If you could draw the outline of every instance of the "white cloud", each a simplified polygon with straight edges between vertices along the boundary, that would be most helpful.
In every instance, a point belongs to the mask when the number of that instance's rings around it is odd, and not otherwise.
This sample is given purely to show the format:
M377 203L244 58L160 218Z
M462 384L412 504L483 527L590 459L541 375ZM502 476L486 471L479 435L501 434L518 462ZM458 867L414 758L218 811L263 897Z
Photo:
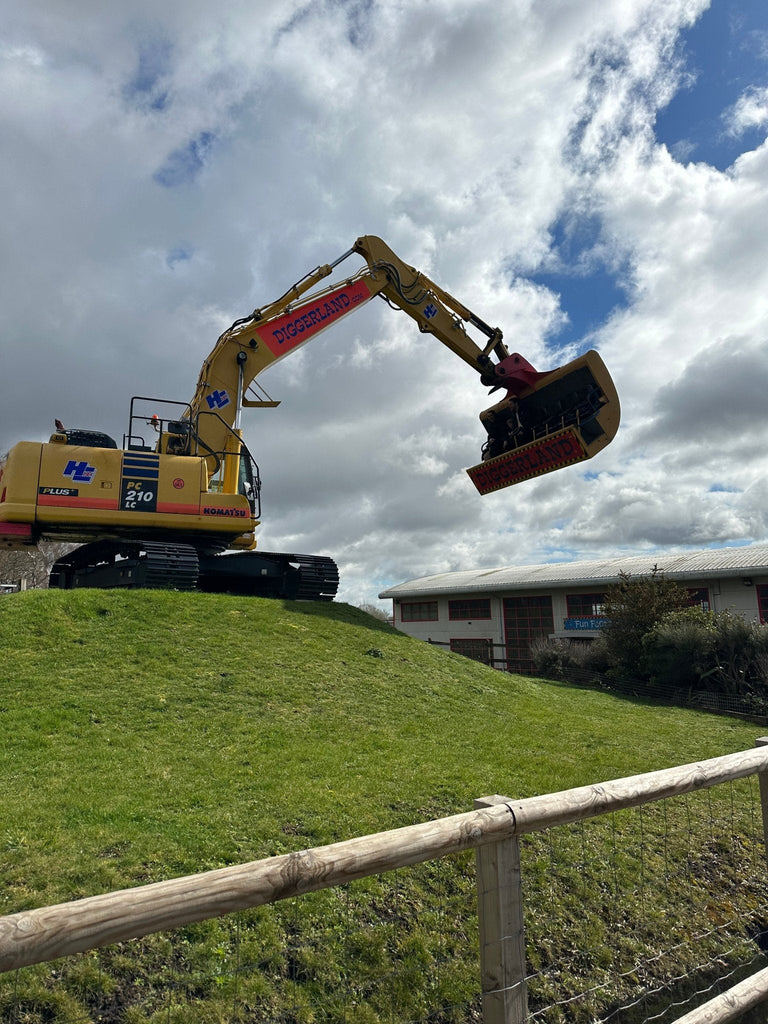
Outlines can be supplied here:
M552 364L546 340L570 311L527 276L554 263L552 225L574 211L599 223L596 254L624 276L630 303L601 324L588 341L599 347L618 384L625 424L617 440L595 462L480 499L463 470L478 460L483 433L476 415L492 402L471 370L401 315L376 302L265 374L263 383L283 405L248 416L245 431L265 478L262 548L333 552L342 567L343 598L370 602L386 584L433 571L662 544L698 544L763 536L760 408L767 320L766 146L744 154L726 174L704 164L683 165L653 141L652 122L687 74L678 58L678 34L705 10L706 0L560 0L543 5L527 0L394 0L390 3L238 2L215 9L200 0L151 5L143 0L100 6L81 0L61 8L29 0L8 19L0 52L0 181L5 196L0 321L0 441L45 437L54 418L123 436L132 394L188 398L205 355L230 321L275 298L308 270L340 255L363 233L379 234L401 255L459 298L541 370ZM732 113L731 125L764 125L765 94L755 88Z
M724 117L729 135L740 137L750 128L760 128L768 126L768 86L763 87L750 87L741 95L736 103L725 112Z

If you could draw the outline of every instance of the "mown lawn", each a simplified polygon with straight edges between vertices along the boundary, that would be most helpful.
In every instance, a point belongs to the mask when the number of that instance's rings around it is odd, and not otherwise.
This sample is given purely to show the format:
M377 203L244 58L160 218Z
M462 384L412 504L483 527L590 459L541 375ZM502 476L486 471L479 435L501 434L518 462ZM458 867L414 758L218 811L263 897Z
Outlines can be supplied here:
M760 729L743 722L500 673L411 639L345 604L300 604L203 594L37 591L0 598L0 770L4 790L0 826L0 914L322 844L470 809L476 797L491 793L522 797L680 764L752 747ZM0 1005L19 1022L97 1020L111 1021L334 1020L365 1021L423 1019L435 998L461 1021L476 1015L477 951L473 923L465 920L474 885L471 857L395 879L363 883L343 898L345 927L330 923L329 906L340 897L322 893L279 912L263 911L94 955L0 977ZM547 912L548 935L536 954L550 961L578 941L580 926L593 951L603 942L604 925L577 909L593 898L604 922L610 898L556 891L538 852L531 868L533 902L563 907L563 922ZM618 888L637 890L638 861L627 854L622 868L613 834L577 840L581 858L604 872L607 863ZM384 1005L375 985L358 981L342 1012L334 1003L353 962L371 977L397 973ZM731 793L721 798L753 866L756 858L746 828L755 808ZM196 983L180 1008L158 996L169 964ZM711 871L714 885L732 885L737 861L733 838ZM649 935L657 944L680 923L650 914ZM450 982L436 987L434 963L451 962ZM256 965L244 975L232 968L233 928L240 960ZM744 898L753 910L763 894L744 889ZM651 869L654 854L645 853L642 870Z

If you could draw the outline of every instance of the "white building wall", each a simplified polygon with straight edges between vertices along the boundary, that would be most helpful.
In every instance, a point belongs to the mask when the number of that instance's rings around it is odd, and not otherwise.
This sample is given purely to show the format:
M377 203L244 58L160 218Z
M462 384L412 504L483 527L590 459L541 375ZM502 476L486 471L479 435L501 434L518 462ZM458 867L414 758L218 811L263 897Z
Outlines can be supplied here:
M601 593L606 591L608 584L591 585L567 585L563 587L520 588L502 592L483 593L479 591L436 596L421 592L418 597L396 598L394 602L394 624L397 629L416 638L446 645L457 639L489 639L495 644L505 644L503 605L506 596L550 596L553 604L554 635L585 639L598 633L587 631L565 631L564 622L568 615L567 599L569 595ZM735 578L719 577L680 581L680 585L688 589L708 588L711 610L717 612L728 610L741 615L749 621L759 621L757 585L768 585L768 575ZM488 598L492 614L490 619L460 620L449 618L449 600ZM403 604L431 601L437 601L438 620L403 622L402 617Z
M394 607L394 624L397 629L417 638L447 645L451 639L489 639L494 643L500 644L504 642L503 629L503 604L501 595L474 593L470 594L452 594L448 597L436 597L438 608L438 620L403 622L401 614L402 604L413 603L408 599L396 600ZM472 600L479 598L489 598L491 608L491 619L466 620L449 618L449 601L460 600L464 598ZM429 598L428 596L423 599L419 598L418 603Z
M768 583L768 576L743 577L752 581L749 585L745 584L742 579L725 579L713 581L710 587L711 596L714 611L730 610L743 616L750 621L759 621L759 613L757 593L757 585Z

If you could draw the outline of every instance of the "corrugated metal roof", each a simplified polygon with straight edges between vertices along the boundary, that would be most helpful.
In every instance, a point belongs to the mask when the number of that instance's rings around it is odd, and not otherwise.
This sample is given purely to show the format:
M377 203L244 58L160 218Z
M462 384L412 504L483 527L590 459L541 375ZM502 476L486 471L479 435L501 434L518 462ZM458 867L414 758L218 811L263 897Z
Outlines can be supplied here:
M445 593L462 593L479 590L486 591L574 585L608 584L615 581L621 572L636 576L649 576L655 569L672 579L685 579L761 573L768 576L768 544L670 554L660 553L579 561L468 570L438 574L407 581L379 593L379 598L388 598Z

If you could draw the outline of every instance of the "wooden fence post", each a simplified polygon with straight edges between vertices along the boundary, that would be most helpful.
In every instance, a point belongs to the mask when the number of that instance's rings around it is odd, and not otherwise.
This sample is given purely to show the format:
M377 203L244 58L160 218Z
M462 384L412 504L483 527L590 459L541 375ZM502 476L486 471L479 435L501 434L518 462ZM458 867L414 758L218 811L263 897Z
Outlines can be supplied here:
M766 857L768 855L768 771L763 771L758 773L760 796ZM755 747L768 746L768 736L757 738L755 743Z
M526 957L519 842L516 836L479 846L476 851L476 866L482 990L482 1024L525 1024L528 1018L526 975ZM501 796L488 796L475 801L475 809L512 802Z

